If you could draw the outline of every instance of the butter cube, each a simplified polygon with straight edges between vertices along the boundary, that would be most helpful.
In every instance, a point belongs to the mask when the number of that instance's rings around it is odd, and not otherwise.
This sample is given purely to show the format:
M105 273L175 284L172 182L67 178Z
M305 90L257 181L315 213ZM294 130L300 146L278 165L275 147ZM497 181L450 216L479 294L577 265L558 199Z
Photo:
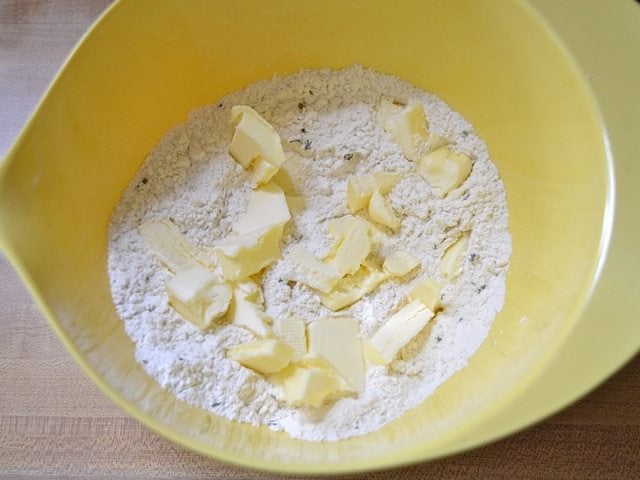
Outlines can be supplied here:
M377 172L372 174L361 176L354 176L349 178L347 182L347 205L350 212L355 213L367 206L371 197L376 190L379 190L381 194L386 194L396 185L401 178L401 174L388 172Z
M227 357L238 362L242 365L255 371L262 374L271 374L279 371L288 366L291 359L292 353L291 347L279 341L272 339L263 339L256 341L237 345L228 349L226 353Z
M264 300L262 290L258 284L255 281L248 279L243 280L243 281L235 283L234 289L242 298L255 304L261 308L263 308L264 304Z
M330 236L335 240L340 241L350 229L354 228L359 225L367 229L370 234L373 226L368 222L360 217L356 217L351 215L347 215L342 217L331 219L326 222L327 229Z
M253 109L247 106L233 106L232 111L232 122L236 127L229 148L230 155L246 169L253 166L253 175L258 185L267 183L279 169L285 159L280 137L273 127Z
M397 114L389 117L385 123L385 128L392 136L395 142L399 144L405 157L411 161L416 161L424 150L429 136L429 128L423 106L418 104L408 106Z
M397 251L385 259L383 266L383 270L391 275L400 277L409 273L420 265L420 260L405 251Z
M378 121L378 125L382 128L384 128L389 118L401 112L404 106L406 106L406 102L399 101L395 98L384 95L382 95L378 102L378 113L377 117Z
M168 281L166 285L170 303L180 315L195 325L202 329L209 327L213 321L225 314L228 310L232 295L231 289L226 285L218 284L219 279L215 274L202 267L195 267L190 269L181 271Z
M464 182L471 172L472 164L471 159L466 155L452 152L448 147L442 147L420 158L418 165L418 170L431 186L435 195L443 198L447 193L457 188Z
M262 185L268 183L275 175L278 171L280 167L273 164L261 157L257 158L253 164L252 174L257 186Z
M400 226L400 222L396 216L391 205L385 197L384 198L378 189L372 195L370 199L368 211L371 218L375 221L392 229L396 229Z
M352 224L337 243L334 256L327 262L332 266L343 276L347 274L352 274L359 270L360 266L369 254L372 246L372 241L370 233L370 229L365 222L354 222Z
M232 235L218 242L215 248L218 261L224 277L230 281L242 280L264 269L280 257L280 242L283 226L276 223L242 235Z
M350 389L359 392L364 391L365 379L365 368L360 337L360 324L355 318L327 318L313 322L308 326L309 346L309 354L320 356L333 365L346 381Z
M416 284L410 294L410 298L413 300L419 300L428 308L432 311L435 312L441 309L441 299L440 301L442 286L429 277L422 277Z
M190 241L183 235L175 224L169 218L163 218L146 222L139 227L139 231L149 246L152 253L170 270L174 273L177 273L200 266L212 269L216 267L216 261L214 256L209 254L206 250L199 248Z
M232 289L233 299L226 316L232 324L248 329L258 336L265 338L273 337L273 333L270 327L272 320L263 310L262 305L256 303L248 298L255 298L254 294L248 293L240 287L236 286Z
M430 132L428 142L428 151L431 152L435 150L439 149L450 144L452 142L445 137L444 137L433 132Z
M319 407L326 401L347 393L345 380L330 366L316 360L296 365L291 365L269 377L272 382L281 389L283 398L289 406L309 405L315 407Z
M291 360L295 361L299 360L307 354L307 346L306 325L304 321L298 317L291 315L289 315L276 322L276 335L281 341L292 348L292 353Z
M353 304L372 291L381 283L388 278L388 274L365 262L355 274L346 276L337 282L332 290L320 295L321 303L332 310L337 311L348 306Z
M396 313L378 330L368 342L365 342L364 350L367 357L372 363L383 365L390 363L396 355L398 351L417 335L427 323L435 314L430 310L419 300L414 300Z
M284 225L289 221L291 217L285 196L283 190L277 185L273 183L269 183L257 188L251 192L247 208L244 214L234 223L233 227L234 231L241 235L272 225Z
M334 266L323 263L316 259L313 255L300 245L296 245L291 250L287 258L291 262L293 269L290 279L300 282L310 287L325 293L330 292L342 276Z
M465 257L465 254L468 248L470 237L470 232L465 232L456 242L447 249L442 258L439 267L439 271L444 278L453 279L459 275L462 271L463 261Z

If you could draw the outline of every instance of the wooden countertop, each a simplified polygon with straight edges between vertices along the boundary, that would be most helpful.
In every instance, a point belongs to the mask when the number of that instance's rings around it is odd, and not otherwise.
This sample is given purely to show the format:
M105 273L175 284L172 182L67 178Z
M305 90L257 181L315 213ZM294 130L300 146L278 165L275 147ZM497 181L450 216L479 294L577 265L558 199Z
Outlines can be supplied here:
M49 478L125 478L148 479L173 478L274 478L278 477L227 466L183 450L151 432L116 408L85 376L64 350L5 259L0 256L0 478L38 479ZM344 478L533 479L640 479L640 357L636 357L622 370L583 400L541 424L509 438L466 454L433 463L386 472ZM0 0L0 155L4 156L51 79L75 43L111 0Z

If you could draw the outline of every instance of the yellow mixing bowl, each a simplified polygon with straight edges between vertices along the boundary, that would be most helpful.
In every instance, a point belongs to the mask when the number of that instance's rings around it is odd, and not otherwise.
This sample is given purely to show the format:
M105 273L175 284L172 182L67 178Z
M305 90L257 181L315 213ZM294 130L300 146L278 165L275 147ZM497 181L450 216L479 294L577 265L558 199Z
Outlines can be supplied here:
M93 380L123 409L175 442L218 459L260 469L294 472L339 472L379 468L430 459L485 443L541 419L585 393L631 357L640 347L640 316L639 181L640 64L631 49L640 44L640 7L632 1L536 1L419 0L351 2L339 0L289 1L122 0L114 5L90 31L67 62L2 165L0 176L0 243L65 345ZM505 308L469 366L448 380L428 400L378 432L333 443L315 443L291 439L287 435L226 420L177 400L151 380L134 360L133 348L112 305L107 274L107 224L113 207L145 156L167 129L184 120L189 111L254 81L308 67L340 67L358 63L400 76L441 97L477 127L502 175L507 189L513 247Z

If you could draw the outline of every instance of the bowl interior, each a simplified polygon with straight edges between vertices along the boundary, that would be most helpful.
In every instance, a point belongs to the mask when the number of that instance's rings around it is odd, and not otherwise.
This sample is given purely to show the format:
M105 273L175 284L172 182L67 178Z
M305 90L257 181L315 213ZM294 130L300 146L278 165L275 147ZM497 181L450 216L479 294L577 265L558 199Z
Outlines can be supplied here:
M542 373L575 326L590 294L600 256L609 178L601 123L582 77L556 39L528 6L516 1L492 2L460 1L342 2L335 0L313 3L285 1L214 2L154 0L119 1L92 31L64 69L3 166L0 182L0 226L2 245L27 282L62 339L94 380L120 405L158 431L192 449L247 466L287 471L339 471L377 467L440 456L491 436L481 425L504 405L517 401L524 388ZM107 227L112 208L149 150L168 128L186 119L187 112L251 82L304 68L341 67L357 63L399 76L441 97L476 126L500 171L507 190L513 248L505 308L469 366L449 379L426 402L378 432L334 443L303 442L268 430L235 423L177 401L150 379L134 360L133 348L111 303L106 267Z

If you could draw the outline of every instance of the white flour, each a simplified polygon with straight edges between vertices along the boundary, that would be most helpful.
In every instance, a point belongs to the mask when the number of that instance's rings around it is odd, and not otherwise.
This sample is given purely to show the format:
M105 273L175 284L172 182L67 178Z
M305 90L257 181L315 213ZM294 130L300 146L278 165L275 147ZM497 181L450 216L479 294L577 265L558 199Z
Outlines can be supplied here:
M230 419L285 431L294 437L310 440L336 440L377 430L424 400L435 388L463 366L485 338L504 301L506 272L512 247L507 229L507 208L503 185L482 141L475 134L471 125L435 96L428 94L397 78L356 66L337 71L316 70L256 83L192 113L188 121L169 132L151 152L114 211L110 225L109 270L114 303L136 348L136 358L151 376L180 399ZM403 225L397 234L382 229L374 255L385 256L400 248L422 259L422 270L406 279L387 281L366 297L338 315L359 318L363 337L370 337L405 300L414 282L425 274L440 280L437 268L442 254L462 231L472 229L463 274L443 289L444 309L400 354L390 367L368 367L366 390L356 397L345 398L321 408L289 408L276 401L274 387L262 377L224 357L225 348L254 338L244 329L228 324L203 332L187 322L169 307L164 285L170 274L152 255L138 232L138 225L154 218L171 217L186 235L198 245L208 246L229 234L232 222L244 211L251 188L250 176L226 153L232 133L229 109L234 105L250 105L278 130L283 141L299 139L308 156L287 152L290 184L277 177L289 195L305 195L306 207L295 211L283 238L283 256L298 242L317 254L325 253L330 245L324 221L346 214L346 177L378 170L401 172L406 174L388 196ZM432 130L455 141L455 148L475 158L472 172L461 188L442 199L436 198L413 164L404 158L400 149L378 124L376 107L381 94L423 104ZM263 282L267 313L276 319L289 311L309 321L335 314L321 305L317 296L304 286L287 283L289 264L280 259L267 270Z

